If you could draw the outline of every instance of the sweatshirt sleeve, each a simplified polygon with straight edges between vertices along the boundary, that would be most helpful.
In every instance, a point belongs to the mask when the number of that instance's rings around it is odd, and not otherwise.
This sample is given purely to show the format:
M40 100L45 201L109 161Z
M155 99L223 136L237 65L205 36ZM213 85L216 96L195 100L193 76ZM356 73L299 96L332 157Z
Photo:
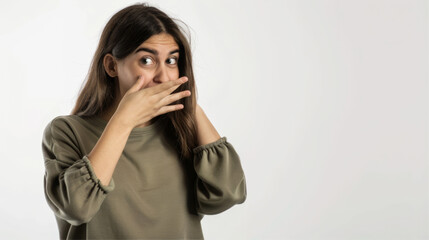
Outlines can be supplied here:
M59 118L54 118L46 127L43 134L42 147L45 168L44 183L44 193L49 206L54 212L56 216L67 221L73 225L79 225L83 223L89 222L99 209L107 194L115 188L113 178L108 186L103 185L96 176L89 160L86 155L82 156L82 154L72 129L67 122Z
M232 145L227 140L225 136L216 141L205 145L199 146L193 149L194 157L194 166L197 176L195 183L196 187L197 211L201 214L215 214L220 213L228 209L234 205L243 203L247 197L247 193L245 177L240 161L239 157Z

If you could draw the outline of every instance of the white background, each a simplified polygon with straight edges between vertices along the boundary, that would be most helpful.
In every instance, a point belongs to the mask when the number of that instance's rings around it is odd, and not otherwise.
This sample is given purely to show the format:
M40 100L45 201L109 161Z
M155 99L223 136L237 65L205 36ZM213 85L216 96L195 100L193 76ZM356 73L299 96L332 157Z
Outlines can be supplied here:
M429 239L429 192L428 155L429 144L428 55L428 2L415 0L348 0L232 1L220 0L212 1L151 1L152 5L185 22L190 28L199 103L221 135L226 136L239 153L246 176L248 195L246 202L217 215L205 216L202 222L205 239L327 239ZM58 239L57 225L43 195L44 168L41 147L42 132L48 122L58 115L70 114L80 87L87 73L103 27L112 15L136 1L19 1L1 1L0 14L0 105L0 138L2 163L0 177L0 235L5 239Z

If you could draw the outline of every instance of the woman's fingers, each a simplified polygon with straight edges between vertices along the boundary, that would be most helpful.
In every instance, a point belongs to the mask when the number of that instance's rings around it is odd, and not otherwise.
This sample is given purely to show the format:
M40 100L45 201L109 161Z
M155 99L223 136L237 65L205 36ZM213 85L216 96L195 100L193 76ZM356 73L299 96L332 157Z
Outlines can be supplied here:
M161 115L169 112L176 111L184 108L183 104L177 104L175 105L170 105L164 106L161 108L159 110L156 114L156 116L159 115Z
M161 100L160 101L168 96L170 96L170 94L176 90L180 85L175 85L170 88L160 92L156 94L157 99ZM184 92L186 91L182 91L182 93Z
M125 94L129 94L139 91L144 81L143 78L144 77L140 75L140 77L139 75L136 81L131 87Z
M162 105L161 106L167 105L178 100L191 95L191 91L187 90L180 92L170 95L167 96L160 100L162 101L158 102Z
M154 98L156 105L160 108L171 103L184 97L190 96L191 92L188 90L182 91L174 94L170 94L174 91L182 84L186 82L188 80L187 77L183 77L178 79L160 84L154 87L152 87L153 89L151 93Z
M179 87L179 86L184 83L189 79L186 77L182 77L175 80L166 82L153 87L147 89L150 89L151 93L155 95L156 94L165 93L169 94Z
M184 108L183 104L168 105L180 99L191 95L191 91L187 90L172 94L171 93L175 91L180 85L189 80L186 76L174 80L170 81L159 84L153 87L142 89L140 93L145 100L143 101L156 108L151 108L156 110L152 113L156 116L167 113L172 111L176 111ZM135 83L135 86L132 87L134 91L140 86L139 83Z

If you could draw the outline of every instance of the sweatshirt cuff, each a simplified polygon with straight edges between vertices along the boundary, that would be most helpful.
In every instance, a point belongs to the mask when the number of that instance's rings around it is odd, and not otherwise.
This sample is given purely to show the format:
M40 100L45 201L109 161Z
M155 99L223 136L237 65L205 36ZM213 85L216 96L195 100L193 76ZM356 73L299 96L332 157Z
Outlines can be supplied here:
M101 182L96 175L94 170L86 154L82 159L85 163L86 165L91 178L104 192L108 193L112 191L115 187L115 186L113 178L111 178L111 180L109 184L107 186L101 183Z
M213 147L227 142L227 138L225 136L223 137L222 137L216 141L214 142L199 146L193 149L193 153L196 154L204 150L206 150Z

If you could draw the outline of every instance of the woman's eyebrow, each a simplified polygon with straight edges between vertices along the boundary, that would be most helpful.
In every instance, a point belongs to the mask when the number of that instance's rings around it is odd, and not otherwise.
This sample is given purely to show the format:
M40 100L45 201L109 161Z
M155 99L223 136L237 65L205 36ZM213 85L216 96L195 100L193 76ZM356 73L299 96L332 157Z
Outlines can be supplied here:
M144 51L149 52L153 54L158 55L158 52L156 50L148 48L142 47L138 49L134 52L136 53L140 51ZM174 53L179 52L179 49L176 49L171 51L170 50L169 54L173 54Z

